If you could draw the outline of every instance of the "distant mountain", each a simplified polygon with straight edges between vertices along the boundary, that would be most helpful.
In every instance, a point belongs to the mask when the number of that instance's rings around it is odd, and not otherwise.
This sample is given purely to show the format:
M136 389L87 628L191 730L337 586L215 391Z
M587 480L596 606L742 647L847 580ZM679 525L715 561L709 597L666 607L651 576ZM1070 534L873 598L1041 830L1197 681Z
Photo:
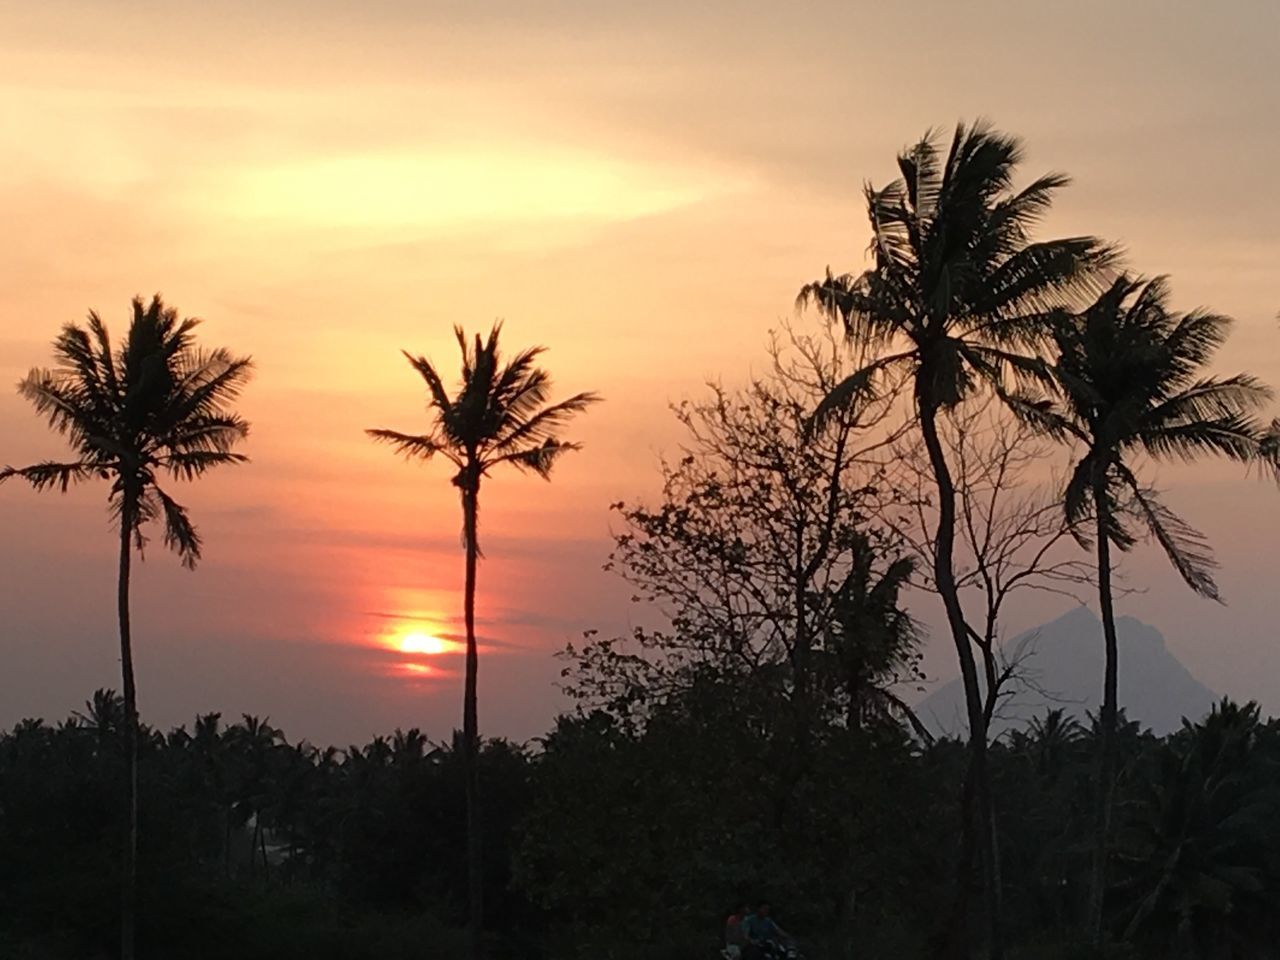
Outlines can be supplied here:
M1104 658L1101 621L1083 605L1053 621L1017 637L1003 646L1007 656L1020 655L1025 682L1017 684L1011 697L1004 700L991 731L994 737L1058 706L1083 721L1086 711L1096 711L1101 698ZM1155 628L1128 616L1117 619L1119 653L1118 701L1130 720L1138 720L1160 735L1179 728L1183 717L1198 719L1209 712L1216 696L1198 681L1167 648L1163 637ZM916 708L921 721L936 734L957 734L967 730L962 684L958 678L937 689Z

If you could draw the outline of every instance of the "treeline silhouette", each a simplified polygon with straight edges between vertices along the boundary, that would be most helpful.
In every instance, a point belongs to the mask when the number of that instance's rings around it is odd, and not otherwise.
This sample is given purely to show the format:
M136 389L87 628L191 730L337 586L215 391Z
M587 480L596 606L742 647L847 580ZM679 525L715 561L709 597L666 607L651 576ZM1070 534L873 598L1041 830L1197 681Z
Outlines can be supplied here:
M545 740L527 747L487 740L480 754L486 828L485 893L494 955L513 957L710 957L716 952L719 914L742 896L770 896L818 956L922 956L948 894L953 853L950 785L965 766L964 744L949 738L922 745L889 720L854 729L833 721L816 730L807 786L778 818L776 802L794 786L783 777L790 733L779 729L786 693L775 683L708 677L656 709L643 730L605 711L561 718ZM140 743L141 848L139 941L150 955L192 958L388 958L456 955L467 902L463 769L458 744L433 744L415 729L336 751L291 741L260 717L227 724L208 714L166 734L144 727ZM1260 720L1257 708L1224 702L1207 719L1161 739L1120 720L1113 909L1136 956L1257 956L1280 936L1273 904L1280 893L1280 795L1275 788L1280 722ZM54 726L32 719L0 736L1 955L17 957L110 957L118 935L119 805L111 802L128 770L121 698L100 690L82 713ZM1088 895L1097 731L1054 711L991 746L1008 922L1021 945L1066 941ZM1018 953L1029 958L1072 956L1046 948Z
M263 721L248 717L223 729L215 717L163 736L141 723L131 663L130 564L153 526L188 567L200 557L201 539L185 509L160 485L238 462L248 426L232 408L251 370L248 359L196 344L195 325L159 300L135 300L128 331L117 348L96 313L55 339L56 368L32 370L18 390L71 445L75 457L0 471L44 491L104 479L120 545L118 606L122 699L100 692L82 717L53 728L29 721L5 737L0 827L10 949L38 956L122 955L173 956L703 956L715 948L719 916L766 890L819 956L1064 956L1260 957L1276 931L1264 904L1277 892L1274 842L1259 827L1273 812L1274 726L1225 700L1210 719L1161 741L1124 722L1118 696L1115 563L1141 540L1155 542L1192 591L1218 599L1209 541L1163 502L1152 467L1215 457L1280 475L1280 425L1261 416L1272 392L1251 375L1209 372L1231 322L1206 310L1174 311L1169 281L1126 274L1117 248L1095 237L1035 238L1066 176L1050 173L1018 187L1021 142L980 123L923 138L899 154L897 179L866 191L871 266L804 285L797 302L820 313L826 334L777 333L767 373L675 408L686 438L655 503L623 502L610 567L629 580L661 624L568 647L564 683L576 704L544 739L524 748L480 738L476 614L481 481L507 465L545 477L572 444L560 431L598 398L588 392L554 403L537 348L503 357L496 325L487 338L458 335L462 377L452 392L436 362L407 353L427 392L426 432L369 431L407 457L450 462L463 513L467 649L461 734L444 747L413 732L336 752L287 743ZM1010 596L1030 589L1097 600L1106 662L1098 714L1086 731L1058 712L1003 741L990 728L1027 671L1001 644ZM913 588L940 600L964 689L966 738L936 741L912 710L905 686L919 680L921 631L906 602ZM1050 462L1063 482L1035 475Z

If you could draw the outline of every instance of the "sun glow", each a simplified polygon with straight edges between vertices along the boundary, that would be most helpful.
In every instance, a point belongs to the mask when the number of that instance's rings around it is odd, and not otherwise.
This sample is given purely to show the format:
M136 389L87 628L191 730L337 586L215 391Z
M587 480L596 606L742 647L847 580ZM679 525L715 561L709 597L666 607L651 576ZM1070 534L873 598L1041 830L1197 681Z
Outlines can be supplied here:
M251 168L231 174L214 189L201 193L194 202L252 219L346 227L387 227L442 228L485 224L558 220L616 220L647 216L679 208L725 192L729 178L724 171L673 171L586 151L532 142L438 143L427 149L350 154L299 159L277 165Z

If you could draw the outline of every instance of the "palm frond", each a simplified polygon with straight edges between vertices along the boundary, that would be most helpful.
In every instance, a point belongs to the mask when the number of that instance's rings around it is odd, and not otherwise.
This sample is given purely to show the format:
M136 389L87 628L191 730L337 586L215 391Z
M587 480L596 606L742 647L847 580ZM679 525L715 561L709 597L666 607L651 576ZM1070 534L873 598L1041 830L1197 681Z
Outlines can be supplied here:
M1216 454L1238 462L1247 463L1259 457L1262 428L1254 419L1238 415L1230 415L1211 419L1196 420L1179 424L1138 429L1134 438L1152 456L1165 459L1177 458L1186 462L1192 462L1207 454Z
M234 357L223 348L206 353L193 351L189 356L180 357L178 373L180 378L175 386L174 396L166 413L166 419L172 423L179 423L190 416L207 416L219 414L240 395L251 376L253 367L252 360L247 357Z
M1040 318L1057 308L1083 304L1085 298L1098 294L1100 274L1114 262L1114 250L1092 237L1074 237L1023 245L1005 258L980 288L970 309L975 316L992 319L983 321L980 326L986 336L999 343L1037 345L1047 338L1050 326Z
M1095 473L1101 469L1096 460L1096 454L1089 452L1076 463L1063 493L1064 514L1073 538L1082 546L1087 548L1093 546L1094 536L1087 521L1094 519L1098 508L1094 489ZM1104 515L1102 521L1103 528L1109 540L1123 550L1131 548L1136 541L1124 526L1121 518L1123 510L1108 486L1103 503Z
M909 287L887 270L869 271L859 276L849 275L833 276L828 268L825 278L803 286L796 298L797 309L813 306L827 322L840 324L850 342L862 349L875 350L886 348L898 335L912 336L916 331L916 318L911 305Z
M486 470L500 463L508 463L519 469L534 473L548 480L552 469L562 455L568 452L581 449L581 444L553 439L548 439L537 447L520 449L500 456L486 464Z
M222 413L213 415L191 415L174 424L152 439L151 447L176 453L187 451L212 451L227 452L248 435L249 423L235 413Z
M1017 388L1028 387L1045 389L1053 387L1055 383L1051 366L1040 356L1022 354L1004 349L963 340L957 340L958 349L966 361L983 375L984 380L999 392L1010 382Z
M1212 575L1217 565L1205 536L1187 523L1159 500L1155 491L1141 487L1134 476L1126 471L1126 481L1130 487L1135 504L1151 534L1160 545L1176 570L1191 589L1200 595L1221 603L1222 599Z
M553 405L542 408L526 420L514 419L502 425L503 432L499 433L488 446L491 452L500 456L516 451L520 448L531 444L541 445L551 438L554 432L566 425L573 416L583 412L591 405L599 402L603 399L595 392L584 392Z
M184 567L194 569L201 556L202 540L193 524L186 509L175 501L158 486L154 484L149 490L158 500L164 523L163 541L165 546L178 554Z
M405 434L393 430L383 429L367 429L365 433L377 442L390 443L397 452L407 457L429 460L437 453L442 454L460 465L458 458L439 438L433 435L424 435L420 436Z
M245 455L223 450L187 450L167 454L160 459L160 465L175 478L189 481L197 478L216 466L247 463L250 459Z
M879 379L895 367L914 358L915 352L905 352L881 358L850 375L835 385L827 394L807 419L806 430L811 433L821 431L837 413L851 408L864 401L874 400L877 395L877 386Z
M1262 438L1259 448L1262 461L1273 470L1278 481L1280 481L1280 418L1273 420Z
M436 409L446 414L451 411L452 402L437 371L429 359L425 357L416 357L402 350L404 356L427 384L432 404Z
M1272 390L1250 374L1240 374L1224 378L1203 378L1196 380L1184 389L1171 394L1167 390L1161 390L1165 398L1143 416L1144 425L1149 429L1159 429L1167 425L1180 425L1198 421L1232 417L1259 409L1272 397Z
M91 462L77 462L65 463L50 461L44 461L22 468L6 467L0 470L0 483L12 478L24 479L36 490L57 489L65 494L71 485L102 476L109 467L107 463Z
M37 412L43 415L54 430L65 435L74 446L80 446L102 423L102 418L96 417L94 408L86 400L85 392L74 381L43 369L33 369L18 385L18 393L30 402Z
M1201 310L1191 311L1177 318L1164 311L1164 295L1158 301L1145 305L1136 303L1133 310L1141 316L1154 315L1148 322L1155 325L1168 352L1168 380L1179 387L1198 370L1207 364L1226 340L1232 325L1231 318ZM1149 314L1141 313L1144 308Z
M1000 391L1001 398L1017 419L1033 428L1037 432L1059 442L1084 439L1083 432L1075 421L1057 409L1054 400L1047 396L1018 389Z
M118 398L120 394L120 383L119 374L116 368L116 357L112 349L112 342L107 327L97 312L91 310L88 315L88 328L96 346L98 365L108 390L112 396Z
M1030 227L1036 224L1047 214L1058 191L1070 185L1072 179L1064 173L1052 172L1041 176L1017 193L994 204L991 210L988 227L997 235L1026 242Z
M79 394L81 405L93 411L96 416L107 416L119 401L108 379L111 372L110 363L104 372L100 355L88 331L75 324L66 324L55 343L55 353L59 359L62 369L61 381L66 385L74 384Z
M502 371L489 396L489 410L502 422L498 429L505 429L523 422L534 414L546 403L552 387L550 375L545 371L531 367L536 353L532 353L526 359L523 355Z
M919 141L898 155L898 164L907 201L913 209L926 212L932 211L936 206L942 185L942 167L939 161L936 133L927 129Z
M796 297L797 310L813 305L828 319L834 322L845 323L851 308L851 291L857 280L855 276L848 274L837 276L833 275L828 265L823 279L803 285Z

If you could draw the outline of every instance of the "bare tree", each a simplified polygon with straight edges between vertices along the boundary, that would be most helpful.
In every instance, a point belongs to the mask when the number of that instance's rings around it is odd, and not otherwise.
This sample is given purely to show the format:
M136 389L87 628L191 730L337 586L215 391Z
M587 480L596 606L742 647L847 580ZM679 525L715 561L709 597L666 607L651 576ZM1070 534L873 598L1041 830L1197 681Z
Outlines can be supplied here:
M1090 565L1080 558L1059 501L1060 475L1051 465L1055 447L988 397L956 408L942 420L940 435L955 478L957 498L956 580L962 596L968 634L980 657L984 683L983 711L988 724L1017 683L1034 683L1025 667L1031 648L1025 643L1012 650L1002 649L1007 604L1020 593L1039 592L1081 600L1082 588L1094 583ZM918 560L916 586L936 591L930 572L935 548L936 511L931 496L933 480L927 455L918 439L907 435L897 443L893 478L904 498L890 507L885 521Z

